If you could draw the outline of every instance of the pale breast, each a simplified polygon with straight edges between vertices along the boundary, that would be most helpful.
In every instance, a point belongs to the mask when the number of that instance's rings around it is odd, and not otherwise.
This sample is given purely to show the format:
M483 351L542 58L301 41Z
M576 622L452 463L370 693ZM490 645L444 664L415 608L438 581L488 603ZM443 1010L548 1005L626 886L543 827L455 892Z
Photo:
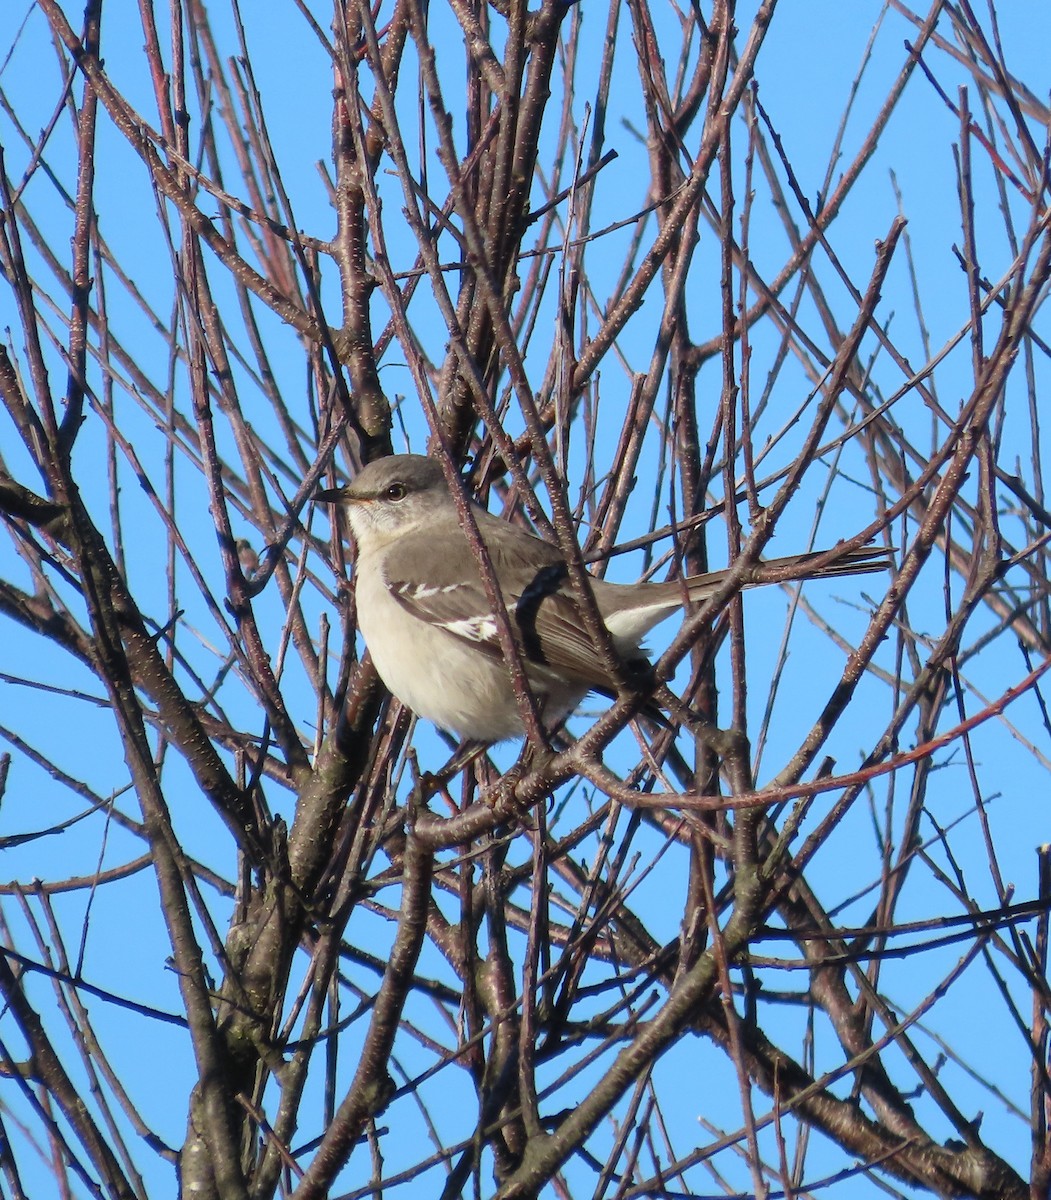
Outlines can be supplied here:
M356 580L359 627L379 675L392 694L419 716L462 737L492 743L521 736L523 732L506 667L503 662L488 656L468 643L411 615L390 593L379 571L360 571Z

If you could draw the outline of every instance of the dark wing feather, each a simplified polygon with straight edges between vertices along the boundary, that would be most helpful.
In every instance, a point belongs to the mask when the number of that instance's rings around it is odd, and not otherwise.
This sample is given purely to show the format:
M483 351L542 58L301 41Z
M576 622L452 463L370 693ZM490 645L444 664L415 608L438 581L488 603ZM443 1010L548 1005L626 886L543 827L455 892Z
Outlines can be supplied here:
M517 624L526 661L541 679L549 667L562 682L577 681L583 687L598 688L614 686L598 662L595 649L581 626L576 601L568 585L566 565L556 547L480 512L479 525L502 586L504 601ZM502 656L497 625L473 554L458 525L452 528L443 525L441 532L442 555L433 553L438 530L417 533L403 538L389 551L385 565L386 584L397 601L417 618L473 645L480 651L497 658ZM420 582L420 562L427 562L427 580ZM495 533L490 523L501 525Z

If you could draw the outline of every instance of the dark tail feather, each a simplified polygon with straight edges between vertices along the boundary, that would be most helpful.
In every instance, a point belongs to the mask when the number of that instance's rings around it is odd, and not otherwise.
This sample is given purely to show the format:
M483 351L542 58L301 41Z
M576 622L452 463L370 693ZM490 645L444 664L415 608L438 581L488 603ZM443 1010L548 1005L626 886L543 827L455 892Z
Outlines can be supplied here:
M869 573L886 570L892 568L891 549L883 547L863 546L842 553L834 557L835 549L788 556L759 563L753 576L748 579L746 586L814 578L822 578ZM827 561L817 567L813 565L823 559Z
M787 556L758 563L742 578L742 588L816 578L827 578L877 572L892 568L891 548L864 546L837 552L835 548ZM722 584L729 572L726 568L686 581L692 600L699 601L710 595Z

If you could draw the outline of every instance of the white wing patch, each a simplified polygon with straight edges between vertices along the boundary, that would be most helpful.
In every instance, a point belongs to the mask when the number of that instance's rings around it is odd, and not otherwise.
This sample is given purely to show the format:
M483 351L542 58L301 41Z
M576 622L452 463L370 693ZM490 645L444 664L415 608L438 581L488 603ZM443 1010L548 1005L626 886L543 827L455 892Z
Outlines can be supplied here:
M491 614L487 614L453 621L439 623L438 627L444 629L454 635L474 642L490 643L496 640L498 635L497 625Z
M492 611L483 607L485 599L476 585L456 583L441 585L429 584L399 580L388 584L393 595L418 618L456 637L483 647L491 647L498 644L498 627Z
M406 582L398 582L392 585L392 590L398 595L405 599L417 602L438 596L452 594L464 585L452 584L441 586L421 584L414 584Z

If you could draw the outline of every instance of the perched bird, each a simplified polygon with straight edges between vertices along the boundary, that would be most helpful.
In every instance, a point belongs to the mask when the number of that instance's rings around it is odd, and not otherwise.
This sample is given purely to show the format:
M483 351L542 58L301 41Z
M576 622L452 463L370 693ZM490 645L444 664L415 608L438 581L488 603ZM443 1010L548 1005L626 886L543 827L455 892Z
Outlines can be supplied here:
M476 557L459 522L456 507L438 461L417 455L396 455L371 462L346 487L317 491L314 499L339 505L345 512L357 547L355 578L358 624L379 676L394 696L419 716L468 740L491 743L524 735L508 666L503 659L497 626ZM511 620L516 623L529 683L545 721L554 722L568 715L590 690L615 694L617 682L605 669L585 627L562 554L557 547L475 506L474 515ZM697 603L714 593L728 572L719 571L665 582L619 584L593 578L590 587L616 652L629 664L641 658L641 638L688 600ZM744 586L785 579L819 578L883 570L887 565L885 551L865 546L821 567L811 567L818 553L794 555L762 564Z

